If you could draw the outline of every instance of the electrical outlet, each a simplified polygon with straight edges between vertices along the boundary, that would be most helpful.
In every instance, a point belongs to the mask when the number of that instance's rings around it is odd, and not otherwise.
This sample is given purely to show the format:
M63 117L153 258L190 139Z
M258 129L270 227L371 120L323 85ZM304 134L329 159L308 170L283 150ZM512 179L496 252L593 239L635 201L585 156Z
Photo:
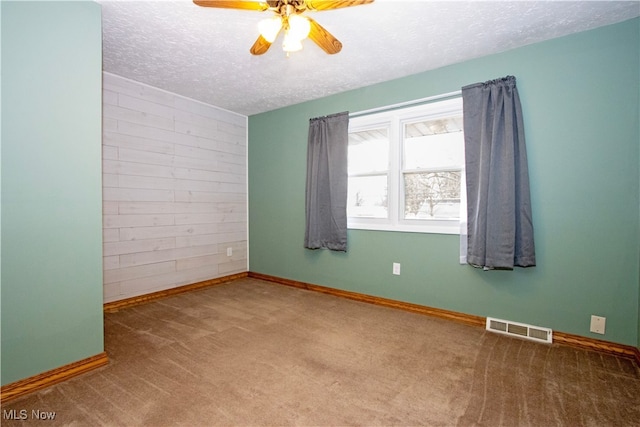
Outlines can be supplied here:
M228 247L226 251L227 256L230 257L231 257L233 252L232 247Z
M392 271L394 275L400 275L401 265L400 263L395 263L394 261Z
M605 328L606 318L600 316L592 315L591 318L590 331L594 333L603 334L605 334Z

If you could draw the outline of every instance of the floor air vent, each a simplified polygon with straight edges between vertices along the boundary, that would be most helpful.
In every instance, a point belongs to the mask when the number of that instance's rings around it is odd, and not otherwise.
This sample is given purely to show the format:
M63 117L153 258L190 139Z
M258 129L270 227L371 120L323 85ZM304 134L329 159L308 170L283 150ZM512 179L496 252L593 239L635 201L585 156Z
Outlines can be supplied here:
M507 335L516 336L534 341L552 343L552 330L548 328L544 328L520 323L502 320L488 317L486 320L486 329L495 332Z

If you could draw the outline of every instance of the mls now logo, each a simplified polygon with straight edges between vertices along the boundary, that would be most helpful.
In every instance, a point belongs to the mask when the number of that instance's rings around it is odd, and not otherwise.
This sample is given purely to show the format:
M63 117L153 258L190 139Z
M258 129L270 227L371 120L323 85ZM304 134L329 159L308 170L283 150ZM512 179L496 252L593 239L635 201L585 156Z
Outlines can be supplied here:
M22 409L18 411L17 409L11 409L7 411L2 411L2 419L7 420L25 420L28 418L29 414L28 414L26 409Z
M3 410L3 419L10 420L24 420L28 418L28 414L27 410L19 410L12 409L14 410Z
M33 419L42 420L53 420L56 416L56 412L43 411L37 410L32 410L30 415L26 409L18 410L14 409L12 410L3 410L3 419L8 420L25 420L29 418Z

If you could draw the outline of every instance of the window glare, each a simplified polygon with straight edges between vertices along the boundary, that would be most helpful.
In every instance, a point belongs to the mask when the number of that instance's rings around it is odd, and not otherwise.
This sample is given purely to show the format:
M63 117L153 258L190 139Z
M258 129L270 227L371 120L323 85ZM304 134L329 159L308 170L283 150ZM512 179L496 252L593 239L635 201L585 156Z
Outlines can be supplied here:
M349 157L348 168L348 174L356 174L387 171L389 164L389 142L387 134L387 130L383 128L366 131L354 132L349 135L348 154Z
M382 218L387 218L388 214L387 181L387 175L382 175L378 176L353 177L349 179L347 206L348 206L348 216L355 217Z
M463 137L461 132L456 132L408 138L404 140L404 169L421 169L451 167L459 167L464 161L464 154L463 145L459 143Z

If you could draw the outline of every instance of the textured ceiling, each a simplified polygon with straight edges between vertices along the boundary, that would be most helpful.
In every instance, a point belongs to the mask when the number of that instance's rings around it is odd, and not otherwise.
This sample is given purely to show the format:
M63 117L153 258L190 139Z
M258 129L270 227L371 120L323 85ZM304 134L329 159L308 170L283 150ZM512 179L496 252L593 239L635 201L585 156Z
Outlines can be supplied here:
M286 58L278 39L265 55L252 56L248 51L258 35L257 23L271 12L262 12L198 7L189 0L171 1L148 0L144 1L100 0L103 11L103 64L106 71L246 115L250 115L409 75L478 57L640 16L640 1L410 1L378 0L371 4L342 9L308 13L343 43L342 52L329 56L309 40L304 41L304 49Z

